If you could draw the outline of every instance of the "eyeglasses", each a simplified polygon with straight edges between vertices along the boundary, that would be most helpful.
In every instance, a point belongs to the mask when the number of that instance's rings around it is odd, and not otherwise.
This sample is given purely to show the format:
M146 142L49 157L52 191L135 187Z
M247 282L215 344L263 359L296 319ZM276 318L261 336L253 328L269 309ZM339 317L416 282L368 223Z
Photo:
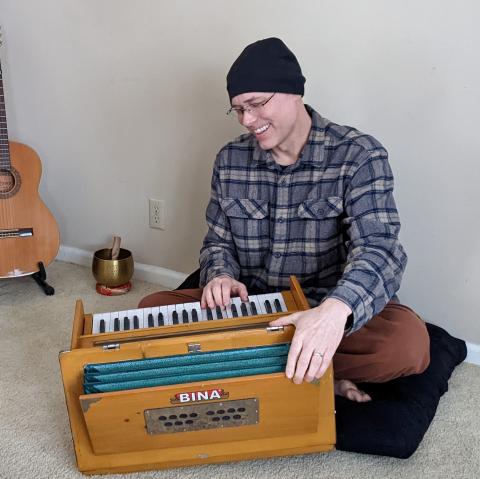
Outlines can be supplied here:
M234 111L240 118L246 112L252 115L256 116L259 110L267 104L273 97L275 94L274 92L270 97L263 101L257 103L253 103L244 107L237 106L233 106L225 113L229 116Z

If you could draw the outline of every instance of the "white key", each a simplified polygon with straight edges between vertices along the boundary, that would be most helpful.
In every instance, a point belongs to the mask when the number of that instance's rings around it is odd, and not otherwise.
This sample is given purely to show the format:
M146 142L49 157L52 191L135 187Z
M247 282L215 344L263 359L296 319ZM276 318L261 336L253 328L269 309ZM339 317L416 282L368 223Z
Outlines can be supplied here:
M119 320L119 325L120 323L120 315L119 317L120 312L116 311L118 312L111 312L110 315L111 319L110 323L111 329L112 332L116 332L114 328L115 324L115 318L118 318ZM121 330L121 329L122 328L118 329Z
M148 319L149 315L152 314L152 319L154 320L152 312L152 308L143 308L143 328L149 328ZM155 324L155 320L153 324L154 326Z
M155 307L151 308L151 312L153 316L154 326L154 327L158 327L159 325L158 320L158 316L161 311L161 308L157 306L158 307Z
M168 320L168 325L173 325L173 319L172 314L175 310L176 312L176 305L168 305L167 308L167 317L165 323L166 326Z
M207 313L207 309L203 309L201 310L202 314L202 321L208 321ZM216 312L216 308L212 308L214 309L211 309L212 315L213 320L216 320L217 318Z
M196 305L198 320L198 322L206 321L206 311L201 308L201 303L199 302L194 304L196 304Z
M168 310L168 306L164 305L166 306L163 306L159 307L159 312L162 313L164 322L164 326L173 324L172 323L172 320L168 318L169 313ZM158 320L158 316L157 314L157 318Z
M110 314L112 313L99 313L93 315L92 334L99 334L100 332L100 321L104 319L105 325L105 332L109 332L111 330L110 327Z
M258 295L252 295L254 296L249 296L249 301L254 303L256 307L256 315L264 314L262 312L262 307L261 309L260 303L258 299ZM252 314L253 316L253 313Z
M153 307L151 308L151 312L153 317L154 325L154 327L157 327L158 325L158 315L160 311L160 307L156 306L158 307ZM148 316L147 317L148 319Z
M272 296L272 307L274 312L277 312L274 302L276 298L280 302L281 308L281 312L287 312L288 310L287 306L286 305L282 294L280 293L273 293Z
M231 306L233 302L233 298L231 298L231 303L230 305L226 307L224 311L226 316L229 318L233 318L233 314L232 311Z
M143 328L144 326L144 313L143 309L133 309L135 310L130 310L128 311L130 319L131 319L131 328L134 329L134 316L138 316L138 325L139 329Z
M267 314L264 303L264 298L268 295L262 294L258 294L260 295L256 295L256 300L257 310L258 314Z
M130 318L128 309L124 311L120 311L119 310L118 315L120 322L120 331L128 330L125 327L125 318L127 318L129 327L129 330L133 329L133 322Z

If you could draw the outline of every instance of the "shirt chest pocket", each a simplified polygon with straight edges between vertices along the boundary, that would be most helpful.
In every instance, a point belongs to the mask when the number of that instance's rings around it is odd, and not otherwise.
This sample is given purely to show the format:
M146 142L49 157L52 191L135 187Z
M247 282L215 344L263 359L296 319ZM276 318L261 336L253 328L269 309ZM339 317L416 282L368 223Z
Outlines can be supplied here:
M229 221L232 234L238 246L245 248L251 247L257 249L263 246L269 242L269 205L268 201L255 199L229 198L220 198L220 204L222 209Z
M298 208L298 217L305 219L315 219L313 220L332 219L338 217L343 211L343 201L341 197L332 196L324 199L308 199L301 203Z
M268 205L268 201L252 199L224 198L220 199L221 208L229 218L237 218L257 220L261 220L269 216Z

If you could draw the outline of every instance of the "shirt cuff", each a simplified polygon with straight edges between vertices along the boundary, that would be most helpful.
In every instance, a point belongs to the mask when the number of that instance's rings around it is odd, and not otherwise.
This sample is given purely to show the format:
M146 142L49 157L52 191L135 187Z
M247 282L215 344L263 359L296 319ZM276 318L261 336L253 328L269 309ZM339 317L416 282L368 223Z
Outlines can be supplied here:
M334 288L326 297L338 299L348 305L352 311L348 318L345 327L346 336L361 328L366 322L366 314L363 301L360 295L345 285L341 285Z

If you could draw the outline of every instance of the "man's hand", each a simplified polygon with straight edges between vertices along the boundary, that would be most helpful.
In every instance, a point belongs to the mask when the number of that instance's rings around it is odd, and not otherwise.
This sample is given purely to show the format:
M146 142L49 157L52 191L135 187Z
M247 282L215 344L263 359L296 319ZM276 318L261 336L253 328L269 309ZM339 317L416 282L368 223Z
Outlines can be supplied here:
M322 377L329 365L343 336L346 322L351 311L350 307L341 301L334 298L327 298L323 303L312 309L291 314L270 322L269 326L279 326L293 324L296 329L291 344L286 367L286 376L293 379L294 383L301 384L304 379L309 382Z
M239 295L242 301L248 301L248 294L246 286L240 282L227 275L220 275L213 279L204 287L201 300L201 307L204 308L208 307L213 308L219 306L223 309L230 304L230 299L232 295Z

